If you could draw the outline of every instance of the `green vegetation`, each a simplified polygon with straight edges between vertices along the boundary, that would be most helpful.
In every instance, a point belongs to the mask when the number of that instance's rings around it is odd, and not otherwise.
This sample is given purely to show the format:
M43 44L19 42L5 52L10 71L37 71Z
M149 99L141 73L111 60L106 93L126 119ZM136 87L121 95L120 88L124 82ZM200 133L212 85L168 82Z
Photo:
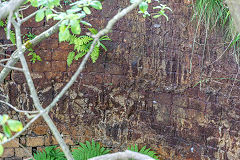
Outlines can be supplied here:
M11 30L10 30L9 34L10 32L10 40L14 45L16 42L15 33ZM7 23L3 22L5 21L0 20L0 27L4 27L5 34L7 35Z
M103 147L101 147L99 143L96 143L93 139L91 144L89 141L86 141L86 144L80 143L80 146L77 148L73 149L73 152L72 153L75 160L88 160L89 158L96 157L102 155L107 154L111 151Z
M79 143L79 147L75 148L73 148L72 153L73 156L75 160L87 160L90 158L91 158L107 154L111 152L111 151L100 145L100 143L96 142L93 139L92 142L86 141L84 145L84 143ZM45 147L42 151L38 151L38 152L34 154L34 159L37 160L65 160L64 154L61 151L57 146L52 146L48 147ZM128 150L141 153L149 156L157 160L159 159L156 152L152 151L151 152L151 148L146 148L146 146L140 148L139 149L137 145L133 145L129 147L128 146Z
M2 127L3 131L3 133L0 133L0 143L1 143L8 140L8 138L11 138L13 134L13 132L20 132L23 128L23 126L21 122L17 120L12 120L8 115L4 114L5 115L0 115L0 123ZM0 145L0 155L2 155L4 149L2 145Z
M145 146L141 148L137 148L139 147L135 144L136 145L133 145L129 147L128 146L128 150L135 151L133 152L138 152L149 156L157 160L160 158L158 157L156 152L155 151L151 151L151 148L146 148L146 146Z
M231 18L230 12L228 7L225 3L224 0L197 0L194 4L194 12L193 19L197 20L197 30L202 22L205 26L206 32L206 40L209 31L213 31L215 29L221 30L224 34L225 40L229 43L228 48L230 47L234 47L234 49L235 49L239 48L240 40L240 34L236 32L232 17ZM235 62L239 63L239 58L237 58ZM239 52L235 52L237 55L234 55L238 57L238 53Z
M93 41L93 38L89 36L86 35L78 37L74 35L71 35L69 39L67 40L69 43L70 44L74 44L74 50L75 50L79 53L75 54L75 52L70 52L68 56L67 61L68 66L70 66L75 58L75 60L77 60L82 57L88 52ZM111 40L108 36L103 36L99 39L99 43L95 45L93 52L91 54L91 59L93 63L95 63L99 56L100 48L101 46L106 52L107 50L107 49L105 45L101 43L102 41ZM92 28L87 29L94 35L98 33L97 29Z
M45 147L42 151L38 151L36 154L35 152L33 156L35 160L65 160L65 157L63 152L60 152L62 151L58 148L56 147L58 146L48 146L50 147Z

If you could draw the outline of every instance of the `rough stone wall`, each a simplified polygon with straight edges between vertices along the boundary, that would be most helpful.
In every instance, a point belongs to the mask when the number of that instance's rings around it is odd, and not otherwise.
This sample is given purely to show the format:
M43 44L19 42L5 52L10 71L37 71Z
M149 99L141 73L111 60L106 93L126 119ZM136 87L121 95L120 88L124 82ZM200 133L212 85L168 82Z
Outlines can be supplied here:
M57 126L69 145L73 146L78 142L93 139L116 151L125 149L131 144L147 145L155 150L165 159L189 159L199 160L197 159L237 160L240 156L240 146L239 135L240 123L239 81L234 81L233 78L239 78L236 64L232 55L226 53L220 60L216 61L226 48L221 43L223 38L215 33L209 39L205 48L203 47L205 30L201 27L197 32L197 37L194 51L192 52L196 27L190 22L192 10L188 1L170 0L165 2L173 9L173 13L168 13L169 21L163 18L159 19L145 19L140 16L136 16L136 12L131 13L117 23L110 35L113 41L106 43L108 51L102 54L97 62L93 64L89 61L86 68L73 86L54 108L50 114ZM58 44L57 34L43 42L33 49L42 57L43 61L34 64L28 63L43 106L47 106L58 93L74 72L80 62L76 62L69 68L66 64L66 57L73 47L64 43ZM32 103L24 77L20 72L12 72L5 83L5 90L11 98L11 104L27 110L33 109ZM44 146L57 144L43 120L39 119L26 133L16 141L27 147L31 153ZM103 12L96 12L97 18L89 18L96 28L102 28L110 18L121 8L127 5L129 0L113 0L104 2ZM43 22L36 24L33 18L30 23L24 25L24 33L31 32L37 35L54 23L52 22ZM7 145L4 157L23 157L27 156L16 142ZM24 119L24 115L19 115L13 111L9 110L5 112ZM198 82L202 83L194 87ZM208 80L209 76L213 79ZM191 61L192 65L190 74Z

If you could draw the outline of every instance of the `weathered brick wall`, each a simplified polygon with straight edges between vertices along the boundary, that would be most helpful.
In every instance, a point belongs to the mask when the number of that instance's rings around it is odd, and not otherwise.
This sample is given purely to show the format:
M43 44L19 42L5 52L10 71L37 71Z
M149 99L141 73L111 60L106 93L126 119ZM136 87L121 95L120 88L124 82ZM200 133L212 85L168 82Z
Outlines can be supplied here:
M238 159L240 155L239 126L240 105L239 98L239 82L231 79L239 78L236 64L231 54L225 54L222 59L214 63L224 50L221 36L211 35L205 49L200 43L204 43L204 29L198 30L194 53L192 53L192 44L196 28L190 20L192 11L187 1L170 0L166 3L173 9L173 13L169 13L169 21L163 18L159 19L145 19L140 16L136 16L136 12L131 13L117 23L110 36L114 41L106 43L108 51L102 54L97 62L93 64L89 61L86 68L77 81L60 101L50 114L68 144L74 146L76 142L94 139L115 150L122 150L131 144L147 145L157 151L165 159ZM34 64L29 63L42 105L47 106L71 77L80 62L76 62L69 68L66 64L66 57L73 47L63 43L58 43L57 35L53 35L50 39L43 42L33 49L42 57L43 61ZM32 103L23 74L18 72L12 72L5 84L5 90L11 98L11 104L27 110L33 109ZM28 148L31 153L42 146L55 145L55 141L44 121L40 119L23 135L17 141ZM115 0L104 2L103 12L97 12L95 18L89 18L96 28L100 28L104 26L109 18L113 16L119 9L127 5L128 0ZM33 18L30 23L24 25L24 33L31 32L37 35L51 26L54 22L43 22L36 24ZM20 157L27 156L18 144L12 142L6 149L5 157ZM212 76L212 81L203 81L201 87L192 87L198 82ZM9 110L7 113L23 119L26 117ZM190 75L190 62L192 58L192 72ZM229 79L217 79L219 78L231 78Z

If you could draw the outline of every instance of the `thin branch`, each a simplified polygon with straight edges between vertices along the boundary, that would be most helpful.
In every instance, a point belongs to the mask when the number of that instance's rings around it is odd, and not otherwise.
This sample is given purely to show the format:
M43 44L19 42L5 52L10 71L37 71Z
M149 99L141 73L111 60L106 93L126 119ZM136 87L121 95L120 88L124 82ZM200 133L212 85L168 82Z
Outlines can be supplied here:
M32 160L34 158L30 152L29 153L29 149L28 151L26 147L25 147L20 143L14 139L14 142L19 144L20 146L21 147L22 147L25 152L26 153L30 156L28 157L31 157Z
M22 11L27 9L32 5L28 5L26 6L21 6L19 9L19 11Z
M24 18L20 21L21 24L25 22L37 14L38 11L39 13L39 10L36 11L28 16ZM46 7L44 7L43 10L46 10Z
M8 69L13 70L15 70L23 72L23 69L15 67L12 67L8 65L3 65L5 64L0 63L0 67L1 66Z
M0 63L8 61L10 58L6 58L8 59L2 59L1 58Z
M108 154L92 158L88 159L91 160L127 160L131 159L138 160L154 160L154 159L146 155L136 152L130 151L131 150L127 150L124 152L120 152Z
M32 46L34 46L41 42L42 40L46 39L52 35L52 34L56 33L59 27L59 24L62 22L59 22L44 32L37 36L32 40L31 39L28 43L32 44ZM18 54L19 54L18 50L19 49L15 50L7 64L8 66L12 66L13 67L19 60ZM3 83L4 80L10 72L11 70L11 68L5 68L1 71L0 76L0 84ZM26 51L26 47L24 47L27 44L25 43L23 47L22 50L22 52L25 52Z
M11 22L13 14L12 10L9 14L8 18L7 29L7 38L9 41L10 37L11 23Z
M78 76L82 71L84 69L85 65L91 54L94 49L94 48L100 37L110 32L115 23L138 6L142 1L143 0L137 0L137 1L126 8L124 9L113 17L108 23L106 27L100 31L95 35L92 35L92 36L94 39L88 52L85 56L76 72L74 74L71 78L70 80L61 91L54 99L51 104L47 107L48 111L54 106L72 85L76 80Z
M23 132L27 130L30 126L30 125L36 121L43 113L44 112L40 112L40 113L36 115L32 120L31 118L31 122L30 120L21 131L16 133L15 135L5 141L1 142L0 145L2 145L9 142L13 140L22 134L23 134Z
M27 81L27 82L33 102L36 108L41 112L44 110L41 104L36 90L29 70L28 65L24 56L24 54L22 50L23 46L21 36L21 32L20 28L21 24L15 22L17 21L13 20L13 24L15 29L16 37L17 47L19 51L19 56L24 72L25 77ZM55 125L52 120L47 113L44 112L42 116L43 116L43 118L48 125L54 136L59 144L65 155L68 160L74 160L72 155L68 147L64 141L56 126Z
M26 0L10 0L9 2L5 2L7 3L2 6L0 6L0 20L3 19L5 19L12 11L12 13L20 7L25 1Z
M39 113L39 111L30 111L20 110L10 104L10 103L0 100L0 103L6 104L7 106L11 108L17 112L22 113L27 113L32 114Z

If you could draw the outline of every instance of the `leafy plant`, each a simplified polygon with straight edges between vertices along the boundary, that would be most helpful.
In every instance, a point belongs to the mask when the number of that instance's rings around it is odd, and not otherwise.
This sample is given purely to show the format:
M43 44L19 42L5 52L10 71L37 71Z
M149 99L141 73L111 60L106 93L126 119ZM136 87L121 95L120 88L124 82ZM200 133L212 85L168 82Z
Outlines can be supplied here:
M0 125L2 126L3 132L5 134L0 133L0 143L6 141L7 139L12 137L12 132L20 132L23 128L23 126L21 122L17 120L12 120L8 115L4 114L5 115L0 115ZM0 157L3 153L3 151L4 149L2 145L0 145Z
M14 45L16 42L15 33L11 30L10 30L9 34L10 32L10 40ZM0 27L4 27L5 34L7 35L7 30L6 23L4 21L0 20Z
M36 35L30 32L27 33L22 37L27 40L31 40L35 38L36 36Z
M199 26L201 22L206 25L205 26L206 32L207 33L209 29L210 31L214 29L215 28L217 28L223 31L226 40L231 42L230 43L229 47L233 46L234 47L239 48L240 40L239 34L237 33L236 33L232 17L231 17L229 9L225 3L224 0L196 0L194 4L194 12L193 19L197 20L198 22L198 26Z
M134 145L133 145L129 147L128 146L128 150L135 151L133 152L138 152L149 156L157 160L160 158L158 157L156 152L152 151L151 152L151 148L146 149L146 146L145 146L140 149L136 144Z
M86 35L78 37L72 34L68 40L70 44L74 44L74 51L75 49L77 51L77 55L75 52L70 52L68 56L67 61L68 66L70 66L72 64L73 60L77 60L82 57L88 52L93 41L93 38L89 36ZM103 36L98 40L100 41L96 44L94 49L92 53L91 54L91 59L93 63L95 63L99 56L100 49L100 45L106 52L107 50L107 49L105 45L100 42L106 40L112 40L107 36ZM93 28L89 28L88 30L93 34L97 34L98 32L97 30Z
M34 39L36 36L36 35L30 32L26 33L23 37L25 39L26 43L25 42L26 46L24 47L26 47L28 51L29 51L28 56L32 56L33 57L29 60L33 63L35 63L37 61L42 61L41 57L35 52L31 45L30 40Z
M165 10L169 10L172 11L171 8L170 8L165 5L161 4L158 6L152 8L155 9L159 9L161 10L156 13L155 14L153 17L153 18L157 18L161 16L164 16L167 20L168 22L168 17L165 13Z
M86 141L86 144L80 143L80 147L79 147L75 149L74 148L72 153L75 160L86 160L90 158L106 154L110 152L111 151L103 147L101 147L99 143L96 143L93 139L91 144L89 141Z
M48 146L50 147L45 147L42 151L38 151L38 152L33 155L35 156L33 156L35 160L64 160L66 159L63 152L55 146Z
M41 57L38 55L36 53L32 48L29 48L28 51L29 51L28 56L32 56L33 57L29 60L33 63L35 63L37 61L42 61Z

